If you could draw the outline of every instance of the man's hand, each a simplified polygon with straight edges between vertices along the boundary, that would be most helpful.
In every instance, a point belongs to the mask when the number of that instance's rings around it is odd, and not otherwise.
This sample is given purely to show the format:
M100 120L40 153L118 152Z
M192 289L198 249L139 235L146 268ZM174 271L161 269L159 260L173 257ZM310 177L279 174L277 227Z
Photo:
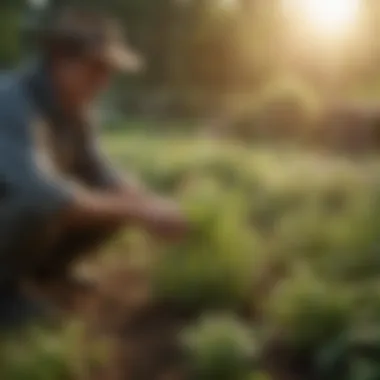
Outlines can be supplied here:
M188 232L189 228L188 223L175 203L165 200L156 198L142 202L141 208L140 219L141 226L149 232L164 239L175 240L183 238Z
M158 196L152 192L136 180L134 181L130 178L119 191L130 203L131 198L141 207L139 221L140 225L149 232L159 237L172 240L183 238L189 230L188 223L179 209L178 205L174 202Z

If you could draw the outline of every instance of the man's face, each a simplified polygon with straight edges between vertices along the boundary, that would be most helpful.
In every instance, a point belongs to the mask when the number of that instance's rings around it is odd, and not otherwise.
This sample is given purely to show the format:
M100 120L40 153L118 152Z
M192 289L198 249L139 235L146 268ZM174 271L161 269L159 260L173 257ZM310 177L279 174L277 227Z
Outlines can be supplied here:
M77 107L85 106L90 103L108 87L111 77L113 73L111 68L106 64L99 61L86 58L80 58L64 62L58 69L57 73L58 85L65 100L70 106Z

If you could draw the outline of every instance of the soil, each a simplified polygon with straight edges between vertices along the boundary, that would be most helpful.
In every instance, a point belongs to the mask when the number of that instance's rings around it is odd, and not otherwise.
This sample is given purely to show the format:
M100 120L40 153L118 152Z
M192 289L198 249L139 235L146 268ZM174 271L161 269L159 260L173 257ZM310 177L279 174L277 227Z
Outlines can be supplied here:
M100 337L105 338L111 343L110 359L105 367L94 369L94 375L90 379L109 380L180 380L185 379L185 360L179 340L179 334L184 327L191 323L194 317L183 315L165 305L155 304L151 296L148 276L142 270L124 269L114 270L100 278L95 287L76 289L65 286L64 288L58 284L50 284L43 288L39 287L37 291L39 295L49 299L59 306L60 314L69 318L78 317L86 322L90 336L96 339Z

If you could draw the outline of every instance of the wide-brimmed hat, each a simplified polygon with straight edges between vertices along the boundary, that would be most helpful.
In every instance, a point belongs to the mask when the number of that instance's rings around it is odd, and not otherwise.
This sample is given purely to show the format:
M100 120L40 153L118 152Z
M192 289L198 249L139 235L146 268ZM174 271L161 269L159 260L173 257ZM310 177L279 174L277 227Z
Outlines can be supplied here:
M40 25L37 32L39 42L43 48L49 48L61 45L74 47L82 54L90 58L98 60L110 66L115 69L130 72L136 72L141 70L144 65L142 57L131 47L126 38L124 31L119 23L114 19L94 12L75 9L67 9L58 12Z

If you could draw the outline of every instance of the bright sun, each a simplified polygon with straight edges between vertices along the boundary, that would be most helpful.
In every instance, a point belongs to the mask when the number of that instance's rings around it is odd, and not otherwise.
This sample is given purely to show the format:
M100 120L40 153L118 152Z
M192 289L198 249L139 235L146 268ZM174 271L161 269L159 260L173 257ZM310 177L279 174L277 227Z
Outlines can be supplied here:
M361 2L361 0L284 0L286 15L293 19L293 15L297 15L299 20L308 28L311 28L313 32L331 37L344 34L350 30L354 25L358 18Z

